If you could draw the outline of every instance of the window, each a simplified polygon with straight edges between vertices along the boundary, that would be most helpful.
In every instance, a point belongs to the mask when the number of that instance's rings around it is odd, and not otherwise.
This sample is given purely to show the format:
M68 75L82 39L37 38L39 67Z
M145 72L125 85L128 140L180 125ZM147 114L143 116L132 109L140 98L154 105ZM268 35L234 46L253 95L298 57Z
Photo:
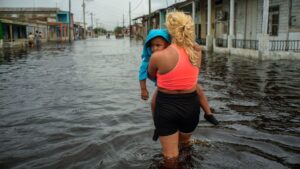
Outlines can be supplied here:
M289 6L290 4L290 11L291 9L290 15L289 26L290 28L299 30L300 26L300 10L299 12L300 6L300 1L298 0L291 0Z
M279 6L274 6L269 8L269 18L268 31L270 36L278 36L279 20Z

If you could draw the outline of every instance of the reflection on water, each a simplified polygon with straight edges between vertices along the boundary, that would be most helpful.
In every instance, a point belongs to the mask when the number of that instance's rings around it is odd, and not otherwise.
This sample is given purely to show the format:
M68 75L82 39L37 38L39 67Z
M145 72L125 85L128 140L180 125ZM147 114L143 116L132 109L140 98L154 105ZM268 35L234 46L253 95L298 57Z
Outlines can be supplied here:
M161 168L163 158L160 152L159 142L152 142L153 124L150 111L150 101L144 102L139 97L139 87L137 79L138 66L140 62L141 42L100 38L95 40L77 41L71 44L50 44L44 45L39 49L8 49L0 51L0 134L0 168L115 168L152 168ZM180 168L244 168L248 169L257 168L300 168L300 77L300 61L283 60L279 61L262 61L234 56L214 55L206 55L203 60L199 81L203 86L210 103L216 113L216 117L222 122L218 127L212 126L201 118L199 125L194 135L194 144L190 150L182 152L178 162ZM153 92L154 86L149 82L150 91Z

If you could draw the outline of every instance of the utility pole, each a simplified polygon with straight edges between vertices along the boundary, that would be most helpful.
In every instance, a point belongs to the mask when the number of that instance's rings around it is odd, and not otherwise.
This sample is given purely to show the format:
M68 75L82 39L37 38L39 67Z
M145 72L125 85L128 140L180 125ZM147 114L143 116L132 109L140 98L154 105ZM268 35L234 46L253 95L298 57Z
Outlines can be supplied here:
M91 17L91 25L92 31L91 29L92 33L91 32L92 36L93 37L94 37L93 34L94 36L93 27L93 13L92 12L90 13Z
M69 29L68 27L69 31L68 30L69 33L69 43L71 43L71 0L69 0L69 27L68 25Z
M150 19L152 18L150 17L151 11L151 0L148 0L148 5L149 3L148 7L149 5L149 10L148 23L147 33L148 35L148 31L150 30L151 23Z
M131 40L131 2L129 2L129 37Z
M83 39L86 39L86 29L85 16L85 4L84 0L83 1L83 5L82 3L83 11L83 22L84 26L83 35Z
M122 29L124 29L125 25L124 27L124 13L123 16L123 25Z

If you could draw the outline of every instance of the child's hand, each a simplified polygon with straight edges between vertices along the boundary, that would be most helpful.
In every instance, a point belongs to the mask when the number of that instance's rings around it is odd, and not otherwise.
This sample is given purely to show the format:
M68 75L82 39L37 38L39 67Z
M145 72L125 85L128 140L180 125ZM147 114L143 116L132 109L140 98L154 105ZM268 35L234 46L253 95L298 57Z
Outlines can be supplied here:
M201 46L196 43L194 43L193 47L195 51L200 52L201 52L202 48L201 50Z
M148 100L149 96L149 94L147 90L142 90L141 93L141 99L146 100Z

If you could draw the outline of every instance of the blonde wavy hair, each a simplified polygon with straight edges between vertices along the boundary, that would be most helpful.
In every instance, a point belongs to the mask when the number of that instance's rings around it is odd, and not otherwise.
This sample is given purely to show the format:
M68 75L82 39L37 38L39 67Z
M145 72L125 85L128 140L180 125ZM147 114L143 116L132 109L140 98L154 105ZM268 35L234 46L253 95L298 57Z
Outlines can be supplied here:
M179 11L174 11L176 12L171 12L167 14L166 25L167 29L170 34L172 39L172 43L174 43L179 46L185 48L186 51L189 57L190 62L195 66L199 66L199 53L198 53L194 50L193 46L195 42L195 26L191 16Z

